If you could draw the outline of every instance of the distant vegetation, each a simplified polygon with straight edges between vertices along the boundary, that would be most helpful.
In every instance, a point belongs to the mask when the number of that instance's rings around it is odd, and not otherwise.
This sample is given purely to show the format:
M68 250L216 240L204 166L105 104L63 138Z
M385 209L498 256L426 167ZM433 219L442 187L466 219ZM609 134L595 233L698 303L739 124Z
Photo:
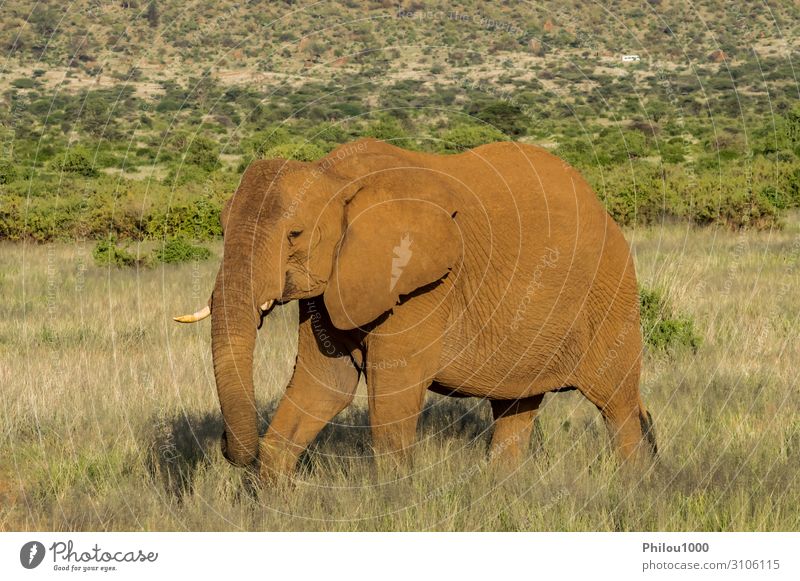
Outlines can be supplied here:
M139 253L135 254L129 250L129 243L120 243L115 237L110 237L97 242L92 253L95 264L102 267L151 267L160 263L169 264L203 261L211 257L211 251L203 246L194 245L182 238L170 238L165 240L157 247L149 253Z
M30 15L25 2L4 3L0 43L8 58L0 75L0 239L43 241L65 239L209 239L219 236L218 211L249 161L260 157L316 160L339 144L366 135L404 147L449 154L487 142L510 139L539 144L570 161L586 175L615 219L628 225L680 220L702 225L763 229L779 227L787 210L800 205L800 106L792 89L791 47L782 41L798 32L798 9L788 3L774 6L769 13L756 7L721 11L701 1L690 15L682 2L651 2L652 14L633 1L620 2L611 20L599 4L488 5L481 3L354 2L317 4L307 10L277 2L255 8L237 3L178 3L173 0L129 1L107 6L81 0L68 8L54 5ZM633 48L642 53L642 62L621 64L619 57ZM709 31L701 19L713 14L714 29Z

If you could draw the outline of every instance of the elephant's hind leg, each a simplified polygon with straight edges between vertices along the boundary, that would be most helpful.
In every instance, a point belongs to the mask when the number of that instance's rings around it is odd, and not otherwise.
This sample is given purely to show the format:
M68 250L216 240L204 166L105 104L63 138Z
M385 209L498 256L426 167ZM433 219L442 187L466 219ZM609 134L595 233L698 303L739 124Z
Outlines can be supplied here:
M644 404L640 402L640 421L643 435L650 449L650 452L654 458L658 457L658 449L654 424L651 412L645 409Z
M648 412L643 409L639 392L639 368L638 363L633 366L618 365L614 367L619 372L617 380L610 373L595 379L595 381L579 385L580 390L598 409L602 414L617 449L624 460L632 460L644 451L644 444L654 438ZM654 440L650 447L654 448Z
M494 430L491 442L489 456L492 462L503 464L512 465L519 463L528 449L532 430L538 410L544 398L543 394L516 400L491 400L491 404L494 421Z

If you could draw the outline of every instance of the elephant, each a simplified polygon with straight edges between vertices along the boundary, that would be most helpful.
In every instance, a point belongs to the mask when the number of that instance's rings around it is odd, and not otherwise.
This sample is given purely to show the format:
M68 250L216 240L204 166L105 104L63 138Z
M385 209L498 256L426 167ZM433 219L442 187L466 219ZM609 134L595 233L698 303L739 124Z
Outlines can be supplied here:
M637 281L631 252L622 232L577 170L541 147L515 142L498 142L450 155L414 152L369 137L342 145L314 163L277 159L251 161L221 212L224 252L208 306L194 314L174 318L180 322L196 322L210 315L213 367L224 425L221 444L224 457L234 465L253 468L266 483L295 475L299 457L324 426L352 402L361 375L365 377L372 445L376 457L408 466L426 392L489 399L493 418L490 458L518 464L524 456L537 412L546 393L576 389L601 411L623 463L656 453L652 419L638 392L642 351ZM257 331L276 304L299 301L298 351L293 373L263 438L259 437L253 385L253 354Z

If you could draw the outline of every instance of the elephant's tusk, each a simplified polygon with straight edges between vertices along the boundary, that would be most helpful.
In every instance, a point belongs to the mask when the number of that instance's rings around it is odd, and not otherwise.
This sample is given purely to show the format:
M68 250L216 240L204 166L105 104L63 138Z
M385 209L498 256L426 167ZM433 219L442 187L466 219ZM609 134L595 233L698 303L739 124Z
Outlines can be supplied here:
M211 310L209 306L207 306L193 314L174 317L174 321L182 323L193 323L197 322L206 318L211 314Z
M260 306L260 311L263 313L267 312L272 306L273 305L275 301L273 300L269 300Z

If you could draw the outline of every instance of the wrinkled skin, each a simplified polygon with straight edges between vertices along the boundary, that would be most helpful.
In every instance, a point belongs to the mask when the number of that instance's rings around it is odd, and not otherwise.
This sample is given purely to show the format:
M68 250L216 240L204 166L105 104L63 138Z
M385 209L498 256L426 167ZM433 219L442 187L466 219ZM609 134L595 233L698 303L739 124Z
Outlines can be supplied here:
M211 299L213 362L224 423L223 452L234 465L257 466L265 482L293 474L299 456L327 422L351 403L361 373L366 374L371 428L376 456L406 464L415 440L417 422L427 389L454 396L472 396L490 399L495 422L490 458L515 463L525 452L536 412L547 392L576 388L600 410L623 459L635 458L643 448L655 448L650 419L638 392L641 346L636 278L631 254L623 235L581 176L565 162L534 146L499 142L449 157L411 152L371 139L342 146L318 162L256 161L247 169L237 190L223 210L224 255ZM259 441L253 383L253 350L265 303L300 301L299 342L294 374L264 437Z

